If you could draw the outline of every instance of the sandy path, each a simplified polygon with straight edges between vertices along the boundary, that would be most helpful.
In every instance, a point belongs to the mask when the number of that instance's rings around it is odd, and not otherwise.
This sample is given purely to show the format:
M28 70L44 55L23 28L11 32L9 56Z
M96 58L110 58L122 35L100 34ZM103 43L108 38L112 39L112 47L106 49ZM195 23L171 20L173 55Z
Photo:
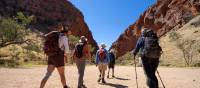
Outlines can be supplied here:
M46 67L42 67L40 68L24 68L14 69L4 68L0 68L0 88L39 88L39 86L40 82L46 71ZM135 80L134 67L128 66L116 66L116 78L110 79L106 79L107 83L107 84L104 85L100 83L97 83L98 73L98 69L94 66L88 66L86 67L85 76L85 84L86 84L88 88L136 88ZM164 68L160 67L159 70L161 76L166 86L166 88L200 88L200 68ZM77 82L77 70L75 66L66 66L66 74L68 86L69 84L71 88L76 88ZM47 83L46 88L62 88L59 77L59 76L56 70L50 78ZM138 76L139 88L147 88L145 84L145 77L143 73L142 67L138 67L137 70L138 72ZM160 82L160 88L163 88L161 84Z

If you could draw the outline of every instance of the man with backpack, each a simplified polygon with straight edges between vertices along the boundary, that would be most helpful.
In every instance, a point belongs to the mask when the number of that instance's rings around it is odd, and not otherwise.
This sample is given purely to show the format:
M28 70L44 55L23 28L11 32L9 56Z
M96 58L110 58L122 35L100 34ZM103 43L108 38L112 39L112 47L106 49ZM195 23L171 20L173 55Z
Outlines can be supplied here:
M106 45L102 43L99 48L99 49L96 54L96 58L95 61L96 67L97 65L100 73L98 81L99 83L102 79L102 83L106 83L104 78L105 76L105 71L107 70L107 66L110 61L108 51L105 49Z
M112 70L112 77L116 77L114 75L114 69L115 65L114 67L115 63L115 59L114 50L110 50L109 53L109 55L110 61L108 66L109 70L108 68L108 73L107 78L109 78L109 74L111 68Z
M141 53L141 57L144 71L147 78L147 84L149 87L150 88L158 88L158 81L156 76L155 73L159 64L159 59L161 55L162 51L161 46L160 48L158 39L157 35L153 32L154 31L150 29L146 29L146 32L145 30L144 36L140 37L137 42L136 47L133 52L134 56L134 60L137 53L138 53L140 49L142 50Z
M87 38L85 36L81 36L81 38L77 44L76 43L75 50L73 56L74 60L76 63L76 64L78 71L79 76L78 81L78 88L83 88L81 87L86 88L88 88L84 85L83 81L84 73L85 69L86 61L87 60L91 61L91 56L88 45Z
M40 88L44 88L45 85L47 81L51 75L55 68L57 68L59 74L61 79L61 82L63 86L63 88L69 88L66 84L66 82L64 70L65 59L67 59L67 56L70 52L69 47L68 40L67 36L71 34L71 33L72 32L67 29L62 25L58 25L54 27L56 30L60 30L59 31L55 31L49 32L49 33L45 35L44 49L44 53L48 56L48 65L46 74L42 80L40 86Z

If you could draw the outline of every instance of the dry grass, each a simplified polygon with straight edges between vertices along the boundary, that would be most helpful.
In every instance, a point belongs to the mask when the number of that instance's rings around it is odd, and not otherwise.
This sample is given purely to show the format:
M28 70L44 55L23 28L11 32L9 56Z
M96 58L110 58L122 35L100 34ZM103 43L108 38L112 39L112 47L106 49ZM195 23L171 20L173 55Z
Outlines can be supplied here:
M171 32L175 32L180 35L181 35L180 39L172 41L169 36L170 36L170 32L166 34L166 36L165 36L160 39L160 43L163 49L164 53L161 59L162 61L162 65L177 66L185 66L185 64L182 51L177 47L177 43L181 42L183 40L194 40L196 41L194 45L192 46L196 48L195 49L193 55L194 56L193 65L200 63L199 56L200 58L200 52L199 54L198 49L200 49L200 41L199 43L200 39L200 26L196 27L192 25L191 24L199 21L200 17L200 16L199 16L195 18L185 25L180 29L177 31L171 31Z

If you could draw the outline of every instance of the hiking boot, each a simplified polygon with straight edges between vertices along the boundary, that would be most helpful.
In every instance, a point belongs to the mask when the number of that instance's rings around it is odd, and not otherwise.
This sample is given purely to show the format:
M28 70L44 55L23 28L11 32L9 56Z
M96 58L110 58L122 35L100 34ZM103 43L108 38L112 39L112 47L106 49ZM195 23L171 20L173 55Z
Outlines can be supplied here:
M65 88L70 88L70 87L66 85L67 86L62 87Z
M105 84L106 82L103 77L102 82L103 83Z
M83 88L87 88L83 83L82 86Z
M96 81L99 82L101 81L101 78L100 78Z
M77 88L82 88L82 86L78 86Z
M83 83L82 85L80 85L76 88L87 88Z

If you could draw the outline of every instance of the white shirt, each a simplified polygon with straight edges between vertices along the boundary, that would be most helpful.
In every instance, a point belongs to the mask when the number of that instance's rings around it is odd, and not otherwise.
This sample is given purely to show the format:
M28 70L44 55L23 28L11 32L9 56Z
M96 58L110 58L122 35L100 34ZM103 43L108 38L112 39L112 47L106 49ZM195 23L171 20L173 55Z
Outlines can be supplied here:
M68 40L67 36L62 36L64 35L60 34L59 39L59 46L61 49L62 50L66 53L70 53L69 47Z

